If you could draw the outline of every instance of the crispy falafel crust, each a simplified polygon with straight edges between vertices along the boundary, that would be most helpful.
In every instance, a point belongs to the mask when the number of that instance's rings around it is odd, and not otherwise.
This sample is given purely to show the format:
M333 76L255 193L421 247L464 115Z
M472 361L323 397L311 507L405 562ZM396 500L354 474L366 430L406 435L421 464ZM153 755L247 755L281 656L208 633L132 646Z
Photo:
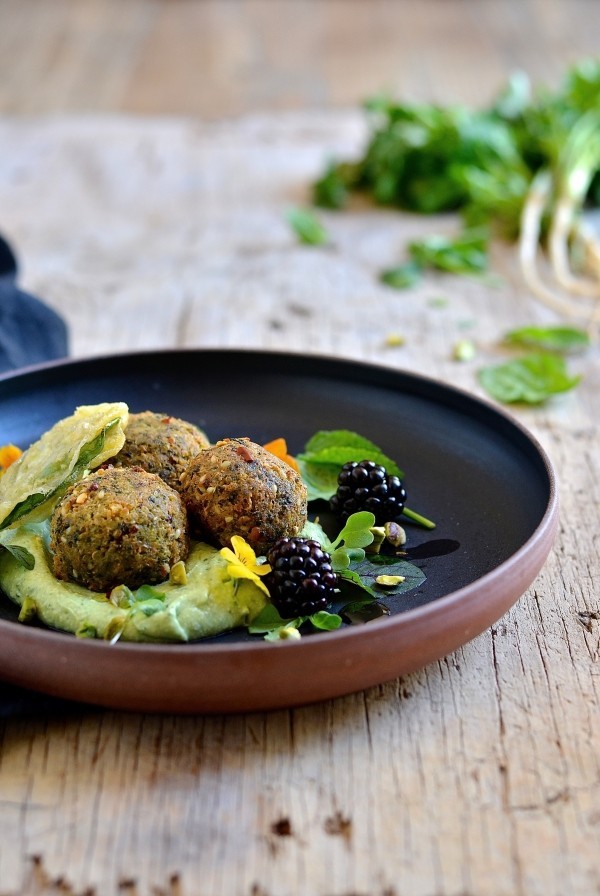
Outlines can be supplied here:
M137 468L108 467L99 470L72 486L55 509L51 523L51 547L54 553L53 565L56 578L75 582L97 592L105 592L120 584L133 588L164 581L173 563L186 558L188 551L187 522L185 509L178 494L156 475Z
M258 554L264 554L279 537L296 535L302 530L307 518L307 490L300 476L289 465L247 438L223 440L196 456L182 476L182 497L187 508L193 533L213 544L229 546L232 535L242 535Z
M158 475L173 488L180 490L180 477L192 459L201 451L210 445L209 439L203 431L187 421L171 416L150 411L145 411L137 413L130 414L125 435L125 443L120 451L111 461L114 466L138 467Z

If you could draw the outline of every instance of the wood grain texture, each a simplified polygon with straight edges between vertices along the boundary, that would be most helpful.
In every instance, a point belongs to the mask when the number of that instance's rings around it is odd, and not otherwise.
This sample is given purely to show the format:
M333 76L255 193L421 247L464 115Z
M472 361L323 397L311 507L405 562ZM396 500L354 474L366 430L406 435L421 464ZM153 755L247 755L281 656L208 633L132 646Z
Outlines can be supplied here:
M377 282L378 270L401 259L407 238L457 227L453 218L421 219L356 204L348 213L324 215L334 246L320 250L298 246L284 221L287 208L306 199L308 187L328 156L358 153L365 134L361 113L330 107L353 103L385 81L426 98L487 99L514 65L529 62L536 77L553 81L566 62L595 48L599 6L593 2L308 3L290 2L61 2L0 0L0 133L0 229L20 251L21 284L59 308L70 323L74 356L174 346L242 346L296 350L363 359L429 374L481 395L475 374L480 365L505 357L497 341L509 326L556 320L530 297L521 280L511 247L496 245L493 262L500 284L432 276L411 292L396 293ZM452 655L412 675L345 698L291 711L215 717L146 716L89 709L0 722L0 895L51 896L496 896L593 896L600 893L600 781L599 428L600 358L597 346L569 365L585 377L579 388L541 408L514 411L548 451L560 481L561 523L555 549L533 586L499 623ZM462 364L451 359L454 343L465 336L476 341L477 358ZM198 49L218 91L198 87L192 60ZM280 34L299 29L298 47L287 53ZM385 347L390 332L404 335L402 347ZM172 117L173 113L200 115L204 121ZM317 65L314 46L327 49ZM115 113L151 113L147 119ZM206 119L248 113L231 120Z
M598 53L600 7L595 0L397 0L129 0L0 0L0 112L12 114L41 114L67 112L117 112L188 115L214 119L248 112L355 105L374 93L388 90L414 99L465 102L486 102L509 72L521 67L542 83L556 84L565 64Z
M402 680L315 707L246 717L174 718L87 712L59 719L4 722L0 766L0 894L16 894L28 879L39 893L68 892L326 894L586 894L600 892L597 859L600 829L599 729L598 516L597 399L600 371L597 349L571 363L586 376L579 389L542 409L517 412L550 452L561 481L562 522L556 549L532 589L494 628L445 660ZM318 250L298 246L285 223L285 208L302 198L328 150L353 153L361 144L364 124L356 113L300 113L208 125L173 120L75 119L1 123L0 204L11 211L7 233L21 251L25 286L49 299L70 321L75 356L150 347L219 345L269 347L356 357L427 373L479 393L475 370L501 355L496 342L508 326L552 319L524 292L510 247L498 246L494 262L503 284L433 277L410 293L397 293L377 283L377 270L399 257L407 237L455 225L452 219L416 219L364 207L327 218L335 246ZM452 345L466 333L478 344L478 357L468 364L452 361ZM407 342L399 349L384 348L390 331L402 332Z

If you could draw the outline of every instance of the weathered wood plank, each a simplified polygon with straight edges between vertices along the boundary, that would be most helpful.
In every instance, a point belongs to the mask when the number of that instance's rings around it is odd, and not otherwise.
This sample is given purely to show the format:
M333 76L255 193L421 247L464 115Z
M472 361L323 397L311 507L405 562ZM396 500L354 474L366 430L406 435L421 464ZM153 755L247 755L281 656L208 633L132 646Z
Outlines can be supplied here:
M598 893L600 694L597 578L600 562L597 529L599 494L597 400L598 348L573 363L587 374L580 388L543 409L517 411L551 454L561 479L562 521L556 548L534 586L496 626L445 660L408 677L346 698L299 710L225 718L142 717L94 710L58 719L4 721L0 727L0 893L195 894L430 896ZM396 293L379 284L375 273L400 255L405 238L439 227L452 230L452 220L425 221L360 207L342 216L326 216L336 245L329 251L297 247L283 219L289 204L300 200L330 147L350 153L360 145L363 122L353 113L253 117L207 127L181 121L110 119L0 123L0 206L6 210L2 225L22 253L24 285L53 302L69 318L75 355L178 345L247 345L340 354L428 373L479 393L475 372L480 363L500 357L497 340L509 325L551 319L547 311L528 299L509 248L498 246L495 261L502 285L433 277L412 293ZM466 333L479 345L474 362L452 361L452 345ZM392 330L406 336L402 348L382 347Z

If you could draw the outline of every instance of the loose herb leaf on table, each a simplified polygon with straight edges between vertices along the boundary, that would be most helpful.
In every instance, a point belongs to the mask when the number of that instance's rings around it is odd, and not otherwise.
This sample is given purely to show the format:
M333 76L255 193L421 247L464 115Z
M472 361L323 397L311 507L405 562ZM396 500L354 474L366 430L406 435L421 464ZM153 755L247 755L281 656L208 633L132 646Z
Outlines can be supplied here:
M502 364L482 368L479 372L479 378L482 386L492 397L504 403L515 403L522 402L534 405L539 404L556 394L570 390L576 386L582 377L569 375L564 359L558 355L545 352L537 352Z
M545 327L526 326L509 331L504 338L505 345L532 348L548 351L552 351L565 354L579 352L588 347L590 343L590 338L587 332L578 328L563 326L549 326Z
M308 245L318 246L327 244L329 241L329 236L325 227L314 213L307 209L297 207L290 210L287 215L288 222L299 240L299 241Z

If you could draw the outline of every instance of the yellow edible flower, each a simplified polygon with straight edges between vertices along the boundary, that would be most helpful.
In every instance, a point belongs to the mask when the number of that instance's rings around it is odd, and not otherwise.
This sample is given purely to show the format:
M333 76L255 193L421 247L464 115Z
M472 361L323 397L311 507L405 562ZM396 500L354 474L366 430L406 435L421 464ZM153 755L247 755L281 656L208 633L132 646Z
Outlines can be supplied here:
M271 572L271 567L267 564L258 564L255 552L249 544L240 536L234 535L231 540L233 550L225 547L220 550L220 554L228 563L227 572L234 579L249 579L266 594L270 595L267 588L259 578Z
M0 446L0 476L7 470L9 466L21 456L22 452L19 448L11 444Z

